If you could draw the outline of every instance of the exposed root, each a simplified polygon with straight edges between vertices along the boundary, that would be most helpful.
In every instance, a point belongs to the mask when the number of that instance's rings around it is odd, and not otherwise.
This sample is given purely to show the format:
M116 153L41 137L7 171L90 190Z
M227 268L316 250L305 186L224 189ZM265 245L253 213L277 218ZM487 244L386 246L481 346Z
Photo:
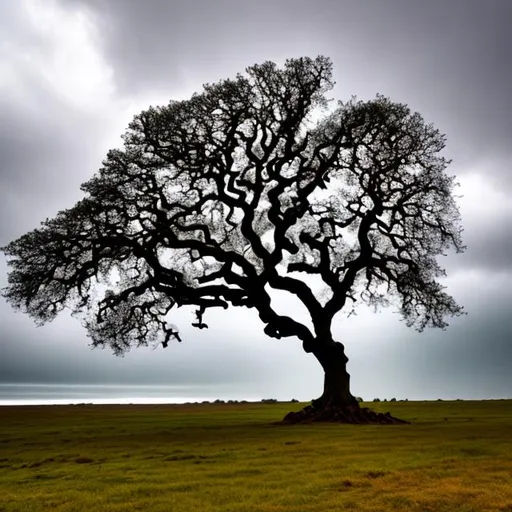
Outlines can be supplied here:
M380 413L373 411L368 408L362 408L357 405L345 406L335 406L317 407L310 405L300 411L288 413L282 421L285 424L293 424L319 422L344 423L351 424L408 424L411 422L393 417L390 413Z

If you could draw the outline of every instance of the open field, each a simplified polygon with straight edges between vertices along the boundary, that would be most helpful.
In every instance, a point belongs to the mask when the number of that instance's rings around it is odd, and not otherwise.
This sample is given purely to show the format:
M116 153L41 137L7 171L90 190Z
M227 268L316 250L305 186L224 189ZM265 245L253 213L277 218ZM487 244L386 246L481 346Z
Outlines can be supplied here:
M235 404L100 406L50 406L0 407L0 512L57 511L235 511L426 511L462 512L479 511L512 511L512 401L487 401L483 402L408 402L369 404L374 408L414 422L410 425L386 426L315 425L274 426L287 411L300 409L301 404Z

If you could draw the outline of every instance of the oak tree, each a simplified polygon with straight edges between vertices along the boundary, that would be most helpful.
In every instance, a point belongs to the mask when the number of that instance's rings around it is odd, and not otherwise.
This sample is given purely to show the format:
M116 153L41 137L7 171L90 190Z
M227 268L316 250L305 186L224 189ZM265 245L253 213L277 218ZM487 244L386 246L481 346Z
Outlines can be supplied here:
M394 422L392 417L361 409L350 390L344 345L332 337L334 315L359 303L397 307L408 324L421 330L427 327L445 328L447 317L463 313L460 307L437 280L445 274L435 258L450 249L463 251L459 213L453 196L454 178L445 173L448 162L441 154L446 138L409 108L380 95L368 101L353 99L330 106L326 94L333 86L332 66L328 57L289 59L282 68L270 62L248 68L246 74L204 86L203 91L184 101L172 101L166 106L152 107L136 116L124 136L124 148L109 151L98 173L82 186L85 198L2 249L9 257L10 273L3 294L12 305L42 323L52 320L65 306L83 315L93 346L110 346L117 355L134 346L158 342L166 346L180 335L171 323L173 307L191 305L197 308L195 327L204 328L209 308L239 306L256 309L268 337L300 339L303 349L317 358L325 373L324 393L302 412L289 414L286 421L331 420L354 422ZM279 314L271 304L273 290L288 292L300 300L310 314L307 320ZM323 284L320 293L308 284L314 278Z

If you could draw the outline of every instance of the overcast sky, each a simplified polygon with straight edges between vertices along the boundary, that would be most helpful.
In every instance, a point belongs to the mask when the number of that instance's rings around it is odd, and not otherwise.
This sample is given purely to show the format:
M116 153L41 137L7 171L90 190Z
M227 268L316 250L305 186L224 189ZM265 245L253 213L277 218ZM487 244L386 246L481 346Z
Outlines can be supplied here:
M512 175L510 167L512 152L512 67L512 3L508 0L321 0L311 1L175 0L3 0L0 7L0 246L38 226L39 222L72 205L82 196L78 186L96 172L108 149L120 145L120 137L132 116L151 105L165 104L171 99L186 99L204 83L230 77L251 65L269 60L282 64L287 57L327 55L333 60L336 85L330 96L343 101L354 95L367 100L378 92L409 105L448 136L446 155L454 160L448 171L457 176L467 253L444 260L449 276L445 284L469 314L452 322L449 330L418 333L406 328L393 311L374 312L363 309L348 320L341 315L335 324L335 337L346 344L353 393L368 399L375 397L420 399L512 397ZM193 313L182 312L176 317L184 342L165 349L134 350L122 359L107 351L91 350L81 323L64 314L53 323L39 328L0 299L0 383L154 384L190 386L196 396L311 399L322 392L322 372L314 357L304 353L297 339L267 340L255 313L240 308L208 315L209 330L198 331L188 325ZM7 265L0 254L0 287L6 284ZM289 314L298 313L293 303L285 303Z

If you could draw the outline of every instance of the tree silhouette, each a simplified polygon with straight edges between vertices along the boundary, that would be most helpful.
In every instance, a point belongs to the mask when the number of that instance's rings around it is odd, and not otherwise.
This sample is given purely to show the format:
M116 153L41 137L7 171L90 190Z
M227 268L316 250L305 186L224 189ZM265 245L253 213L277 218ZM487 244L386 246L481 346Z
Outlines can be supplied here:
M82 186L84 199L3 248L11 268L7 287L2 292L9 302L42 323L52 320L65 306L82 315L94 346L110 346L117 355L134 345L180 340L177 328L167 322L173 306L197 305L196 328L207 328L202 316L212 307L243 306L256 309L268 336L299 338L305 351L314 355L325 371L324 394L300 413L290 413L286 421L321 420L393 422L392 417L361 409L350 391L344 346L333 339L331 328L334 316L357 301L376 306L396 305L408 324L421 330L427 327L446 327L445 317L461 314L462 310L435 279L445 274L435 259L448 249L463 250L458 209L452 195L455 180L444 172L449 162L439 155L446 138L409 108L381 96L366 102L353 99L329 110L325 94L333 87L332 66L328 57L289 59L281 69L270 61L247 69L247 74L204 86L204 90L185 101L171 101L167 106L150 108L135 117L124 136L124 149L110 150L98 173ZM310 314L309 320L277 314L271 303L272 290L286 291L299 299ZM306 283L314 278L323 284L320 294Z

